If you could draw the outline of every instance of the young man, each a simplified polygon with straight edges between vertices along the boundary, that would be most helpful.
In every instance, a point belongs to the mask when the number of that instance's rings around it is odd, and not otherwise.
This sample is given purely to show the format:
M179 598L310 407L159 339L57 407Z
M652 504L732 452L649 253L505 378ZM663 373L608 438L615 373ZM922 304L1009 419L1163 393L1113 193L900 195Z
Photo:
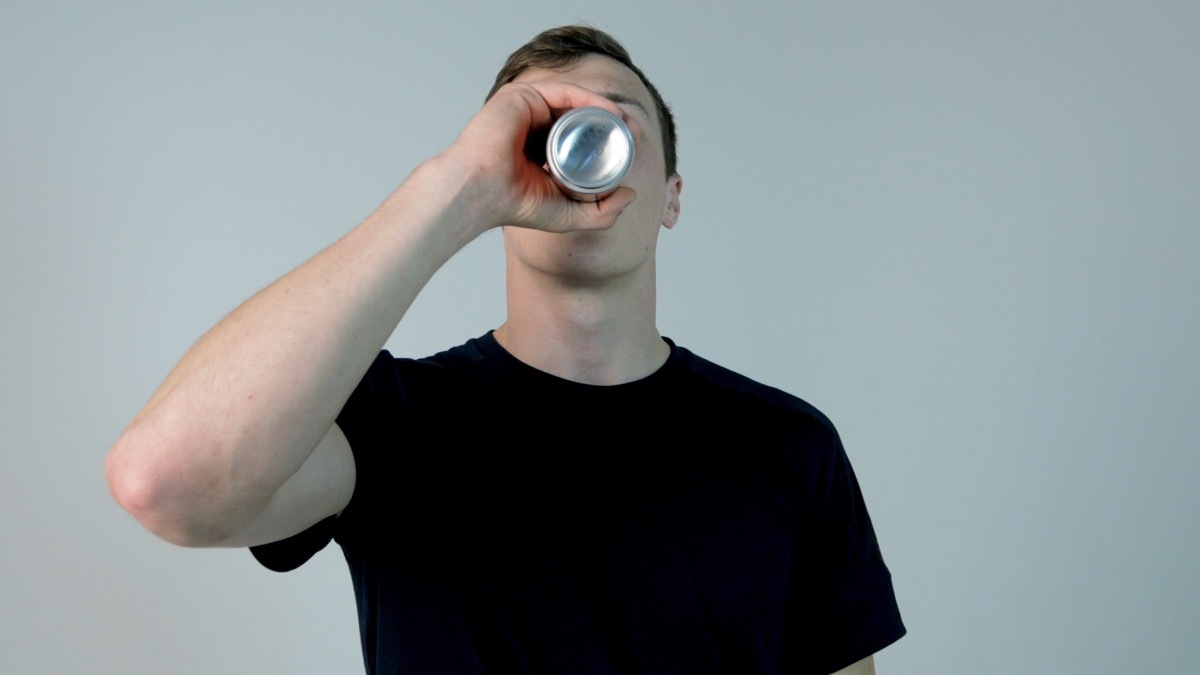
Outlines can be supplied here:
M196 343L114 446L106 463L109 483L118 501L159 537L184 546L250 546L261 563L275 570L293 569L334 539L342 546L356 589L368 672L725 673L873 673L872 654L904 635L892 587L850 465L830 422L805 402L709 363L659 335L655 321L655 251L659 230L676 225L682 182L675 169L674 124L662 98L613 38L589 28L568 27L545 32L511 56L486 104L449 149L421 165L373 215L334 244L247 301ZM482 232L503 226L507 265L508 319L491 333L425 360L396 359L381 348L425 283L448 258ZM524 147L566 110L585 105L602 107L625 118L635 138L636 160L620 190L596 203L568 200Z

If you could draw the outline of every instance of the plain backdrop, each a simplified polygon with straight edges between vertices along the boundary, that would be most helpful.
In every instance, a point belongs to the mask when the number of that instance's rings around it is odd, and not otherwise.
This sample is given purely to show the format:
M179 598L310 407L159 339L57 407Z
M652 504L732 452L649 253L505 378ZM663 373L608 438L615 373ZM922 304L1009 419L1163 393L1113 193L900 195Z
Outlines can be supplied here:
M1200 4L1190 0L1059 2L537 2L519 4L471 2L5 2L0 8L0 667L3 673L353 673L362 671L351 582L335 545L291 575L266 572L244 550L179 550L145 532L110 499L101 469L108 447L187 347L228 310L362 220L421 161L448 145L478 106L509 52L544 28L584 20L621 39L677 112L684 188L681 224L660 239L660 330L696 353L813 402L836 422L861 480L910 634L876 657L880 673L1179 673L1199 670L1200 510ZM504 317L502 245L495 231L475 241L438 273L387 346L401 355L426 355L494 328Z

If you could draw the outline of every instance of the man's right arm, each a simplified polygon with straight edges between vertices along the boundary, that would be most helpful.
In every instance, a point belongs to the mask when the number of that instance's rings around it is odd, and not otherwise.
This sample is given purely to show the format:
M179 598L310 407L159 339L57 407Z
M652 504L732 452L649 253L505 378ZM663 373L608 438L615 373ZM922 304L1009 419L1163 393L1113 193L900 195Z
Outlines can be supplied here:
M600 203L583 204L564 199L544 172L520 153L528 130L547 127L562 110L582 105L599 105L621 112L601 96L569 85L510 85L496 94L447 151L421 165L371 216L332 245L246 301L214 327L188 351L111 449L105 466L110 488L119 503L157 536L185 546L241 546L265 543L291 535L346 507L354 488L354 461L347 441L333 421L372 361L424 285L447 259L483 231L504 224L558 231L608 228L635 195L626 188Z

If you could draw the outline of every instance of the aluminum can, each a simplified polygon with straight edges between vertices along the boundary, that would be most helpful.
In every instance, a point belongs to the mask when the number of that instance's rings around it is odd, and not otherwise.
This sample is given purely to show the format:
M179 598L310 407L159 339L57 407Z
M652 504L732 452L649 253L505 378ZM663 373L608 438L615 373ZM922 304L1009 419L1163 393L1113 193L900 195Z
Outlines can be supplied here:
M547 168L567 196L578 201L597 201L615 191L628 172L634 161L634 142L629 128L621 118L604 109L596 107L581 107L570 110L556 121L549 132L546 150Z

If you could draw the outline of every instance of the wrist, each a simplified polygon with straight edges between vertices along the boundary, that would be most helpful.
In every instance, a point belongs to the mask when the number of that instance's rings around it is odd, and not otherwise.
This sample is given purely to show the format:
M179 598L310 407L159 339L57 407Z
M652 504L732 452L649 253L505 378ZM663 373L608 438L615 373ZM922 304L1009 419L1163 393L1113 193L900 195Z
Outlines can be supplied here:
M393 192L368 220L384 230L421 247L435 247L438 252L426 248L426 252L440 259L448 258L493 225L490 219L495 210L482 207L488 201L480 197L478 184L472 178L471 169L449 157L439 155L418 165L399 187Z
M511 186L507 186L498 178L503 172L501 167L489 165L487 159L482 160L471 153L460 151L453 147L421 164L413 175L421 174L420 181L438 192L444 200L446 218L455 221L454 225L446 224L461 230L466 237L472 239L486 231L504 225L512 195Z

